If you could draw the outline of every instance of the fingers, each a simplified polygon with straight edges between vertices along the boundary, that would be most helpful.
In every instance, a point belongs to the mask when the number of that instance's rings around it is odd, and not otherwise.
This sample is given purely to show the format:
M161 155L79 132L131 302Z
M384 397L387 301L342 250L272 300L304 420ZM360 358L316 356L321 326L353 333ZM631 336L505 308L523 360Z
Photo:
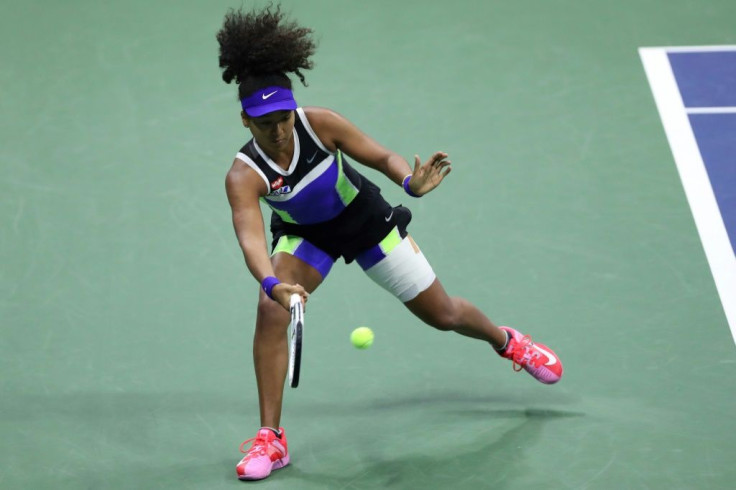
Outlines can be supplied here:
M447 165L451 163L448 159L447 161L448 154L444 152L435 152L430 158L427 163L428 167L433 170L440 169Z
M300 298L305 312L306 310L306 304L309 297L309 293L304 289L304 287L297 283L293 284L288 284L288 287L286 289L287 293L284 297L284 302L279 301L288 312L290 309L290 300L293 294L297 294Z
M294 293L299 294L302 299L302 303L305 305L309 297L309 293L304 289L304 287L297 283L294 286L293 294Z
M422 165L420 157L415 154L415 162L413 175L419 178L423 183L424 179L430 178L434 179L438 176L442 178L449 173L449 169L452 162L447 160L448 154L445 152L437 151Z
M449 160L443 160L439 162L434 162L431 166L439 171L440 171L446 167L450 166L452 162Z
M448 154L444 152L438 151L433 154L432 159L435 161L440 161L446 159L448 156Z
M442 160L438 162L433 162L431 166L432 174L440 176L440 178L444 178L444 177L451 168L452 161L448 160Z

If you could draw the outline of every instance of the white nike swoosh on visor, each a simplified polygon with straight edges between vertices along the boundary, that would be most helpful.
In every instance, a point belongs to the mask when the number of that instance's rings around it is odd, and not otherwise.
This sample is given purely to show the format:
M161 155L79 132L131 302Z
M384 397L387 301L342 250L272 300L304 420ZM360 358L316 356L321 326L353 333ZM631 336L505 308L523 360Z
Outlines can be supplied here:
M551 366L557 363L557 360L555 356L548 351L547 351L536 344L534 344L534 347L545 355L550 360L544 365L549 366Z
M273 95L277 93L279 91L274 91L268 94L262 94L262 99L265 100L269 98Z

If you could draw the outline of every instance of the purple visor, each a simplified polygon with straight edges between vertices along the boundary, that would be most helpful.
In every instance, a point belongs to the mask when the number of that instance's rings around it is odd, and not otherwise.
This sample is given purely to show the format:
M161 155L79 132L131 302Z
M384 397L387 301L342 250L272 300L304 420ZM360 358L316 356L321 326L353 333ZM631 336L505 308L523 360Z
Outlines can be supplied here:
M271 112L285 110L295 110L298 106L294 98L291 90L283 87L271 86L256 91L249 96L241 100L241 106L248 116L253 117L259 117Z

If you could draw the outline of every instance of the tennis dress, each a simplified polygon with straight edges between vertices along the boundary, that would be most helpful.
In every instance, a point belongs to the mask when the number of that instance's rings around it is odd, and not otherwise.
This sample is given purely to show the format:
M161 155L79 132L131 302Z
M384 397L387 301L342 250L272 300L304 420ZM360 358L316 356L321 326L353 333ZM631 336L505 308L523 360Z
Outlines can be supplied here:
M320 265L314 263L320 251L334 261L342 256L348 264L362 252L378 244L397 226L402 238L406 236L406 227L411 219L411 212L402 205L394 208L383 198L378 187L352 167L340 151L331 152L321 142L311 127L303 109L295 109L294 141L294 156L287 170L282 169L266 155L253 138L241 148L236 157L246 163L260 175L268 189L268 194L260 200L272 209L271 226L274 252L288 240L301 245L306 241L304 248L315 248L306 260L320 270Z

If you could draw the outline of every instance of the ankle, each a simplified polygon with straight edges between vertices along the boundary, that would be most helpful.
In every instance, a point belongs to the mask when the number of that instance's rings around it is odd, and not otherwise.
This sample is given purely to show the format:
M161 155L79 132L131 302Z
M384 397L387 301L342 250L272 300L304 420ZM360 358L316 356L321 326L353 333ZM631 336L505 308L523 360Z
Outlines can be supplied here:
M279 429L268 426L262 426L261 429L267 429L271 431L275 434L277 438L281 438L282 433L281 432Z
M490 342L492 346L499 354L503 354L507 348L511 338L510 333L504 330L501 330L505 336L505 340L502 345L497 345L492 342Z

